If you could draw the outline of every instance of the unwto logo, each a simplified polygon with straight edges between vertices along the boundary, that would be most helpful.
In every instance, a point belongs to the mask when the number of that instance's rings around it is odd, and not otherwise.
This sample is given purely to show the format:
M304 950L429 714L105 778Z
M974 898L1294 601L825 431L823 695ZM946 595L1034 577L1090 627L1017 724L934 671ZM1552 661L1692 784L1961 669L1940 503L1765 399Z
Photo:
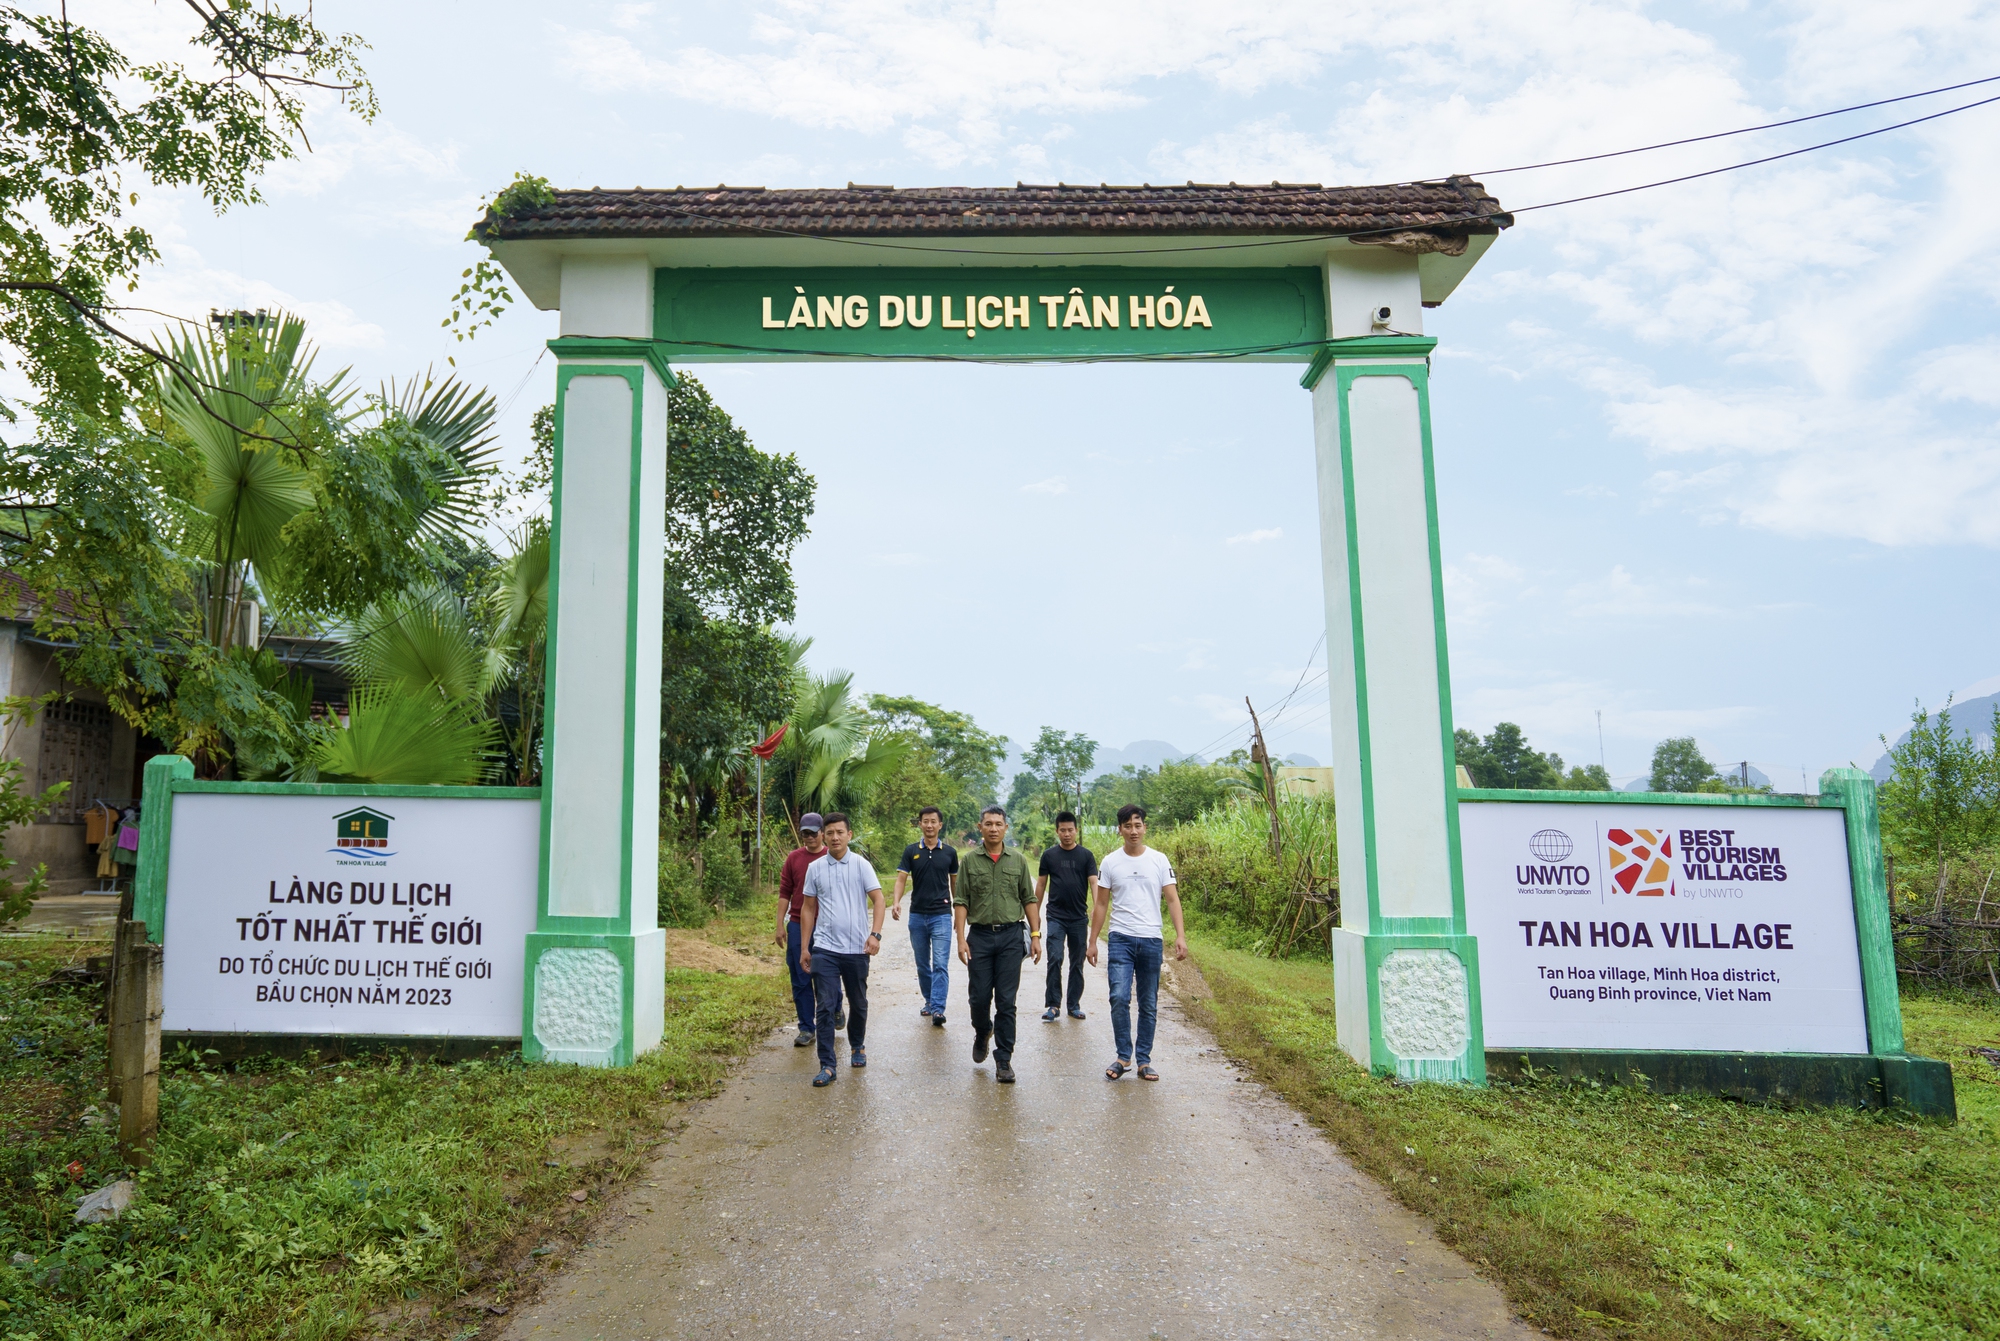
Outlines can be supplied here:
M1668 896L1675 892L1672 868L1673 840L1671 832L1646 829L1627 830L1615 828L1608 830L1608 863L1613 881L1626 893L1641 896Z

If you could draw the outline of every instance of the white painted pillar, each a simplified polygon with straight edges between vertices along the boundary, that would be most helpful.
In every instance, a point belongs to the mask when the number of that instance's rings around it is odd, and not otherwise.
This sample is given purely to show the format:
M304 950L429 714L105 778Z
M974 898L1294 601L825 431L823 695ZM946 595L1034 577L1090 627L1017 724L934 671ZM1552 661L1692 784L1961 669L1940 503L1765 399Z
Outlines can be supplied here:
M528 1058L619 1066L657 1045L664 1026L664 934L657 929L658 772L668 368L651 353L653 274L645 257L567 257L563 262L557 396L540 889L536 932L529 937L522 1049Z
M1342 917L1333 937L1337 1030L1341 1047L1374 1071L1408 1078L1484 1082L1476 941L1466 931L1458 839L1450 693L1428 402L1430 340L1424 336L1416 259L1380 249L1347 247L1330 254L1325 267L1331 344L1306 375L1313 397L1327 619Z

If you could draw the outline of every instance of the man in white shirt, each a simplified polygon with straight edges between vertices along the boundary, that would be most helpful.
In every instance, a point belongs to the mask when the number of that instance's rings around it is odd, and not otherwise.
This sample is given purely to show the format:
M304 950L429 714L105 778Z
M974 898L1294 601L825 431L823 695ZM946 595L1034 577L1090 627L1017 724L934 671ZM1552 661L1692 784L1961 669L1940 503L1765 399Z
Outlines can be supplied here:
M807 868L801 910L802 966L812 975L815 992L819 1071L813 1082L815 1088L830 1085L837 1076L834 1037L844 989L851 1001L846 1020L852 1067L867 1066L864 1044L868 1010L866 992L869 958L878 953L886 908L882 889L869 861L850 849L851 829L847 815L833 811L824 817L822 833L828 851Z
M1088 946L1089 964L1097 966L1099 937L1109 919L1107 980L1117 1060L1106 1069L1107 1078L1115 1081L1134 1068L1143 1080L1157 1081L1158 1075L1149 1062L1157 1024L1157 995L1163 959L1162 900L1166 904L1176 930L1175 959L1185 960L1188 952L1175 872L1165 854L1145 846L1146 810L1140 805L1125 805L1117 813L1123 848L1106 856L1100 864ZM1132 1035L1131 1005L1136 984L1138 999L1138 1027L1136 1043Z

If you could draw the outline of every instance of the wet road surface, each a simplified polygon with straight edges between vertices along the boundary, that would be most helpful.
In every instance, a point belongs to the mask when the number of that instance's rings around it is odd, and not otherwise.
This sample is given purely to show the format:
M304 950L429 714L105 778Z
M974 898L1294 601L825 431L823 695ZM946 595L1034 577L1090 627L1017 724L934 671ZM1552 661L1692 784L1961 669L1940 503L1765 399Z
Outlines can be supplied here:
M603 1218L596 1235L509 1323L507 1338L1089 1338L1528 1337L1536 1333L1511 1317L1499 1293L1281 1102L1235 1069L1162 987L1156 1083L1103 1078L1114 1055L1102 967L1087 973L1084 1021L1041 1022L1043 968L1023 968L1015 1086L995 1084L993 1061L973 1065L963 966L953 962L948 1026L921 1019L906 925L892 921L871 971L867 1069L851 1070L843 1036L839 1081L814 1090L815 1050L792 1047L793 1027L778 1031Z

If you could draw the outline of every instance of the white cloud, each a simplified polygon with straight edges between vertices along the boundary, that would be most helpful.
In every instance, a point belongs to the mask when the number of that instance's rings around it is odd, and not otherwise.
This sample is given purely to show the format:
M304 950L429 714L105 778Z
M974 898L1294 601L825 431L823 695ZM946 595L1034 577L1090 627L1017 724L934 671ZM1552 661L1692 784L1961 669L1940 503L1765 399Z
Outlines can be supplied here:
M1059 495L1068 492L1068 484L1065 476L1057 475L1021 486L1021 492L1055 495Z
M1283 534L1282 527L1254 530L1227 538L1225 543L1230 545L1249 544L1258 544L1282 538Z

